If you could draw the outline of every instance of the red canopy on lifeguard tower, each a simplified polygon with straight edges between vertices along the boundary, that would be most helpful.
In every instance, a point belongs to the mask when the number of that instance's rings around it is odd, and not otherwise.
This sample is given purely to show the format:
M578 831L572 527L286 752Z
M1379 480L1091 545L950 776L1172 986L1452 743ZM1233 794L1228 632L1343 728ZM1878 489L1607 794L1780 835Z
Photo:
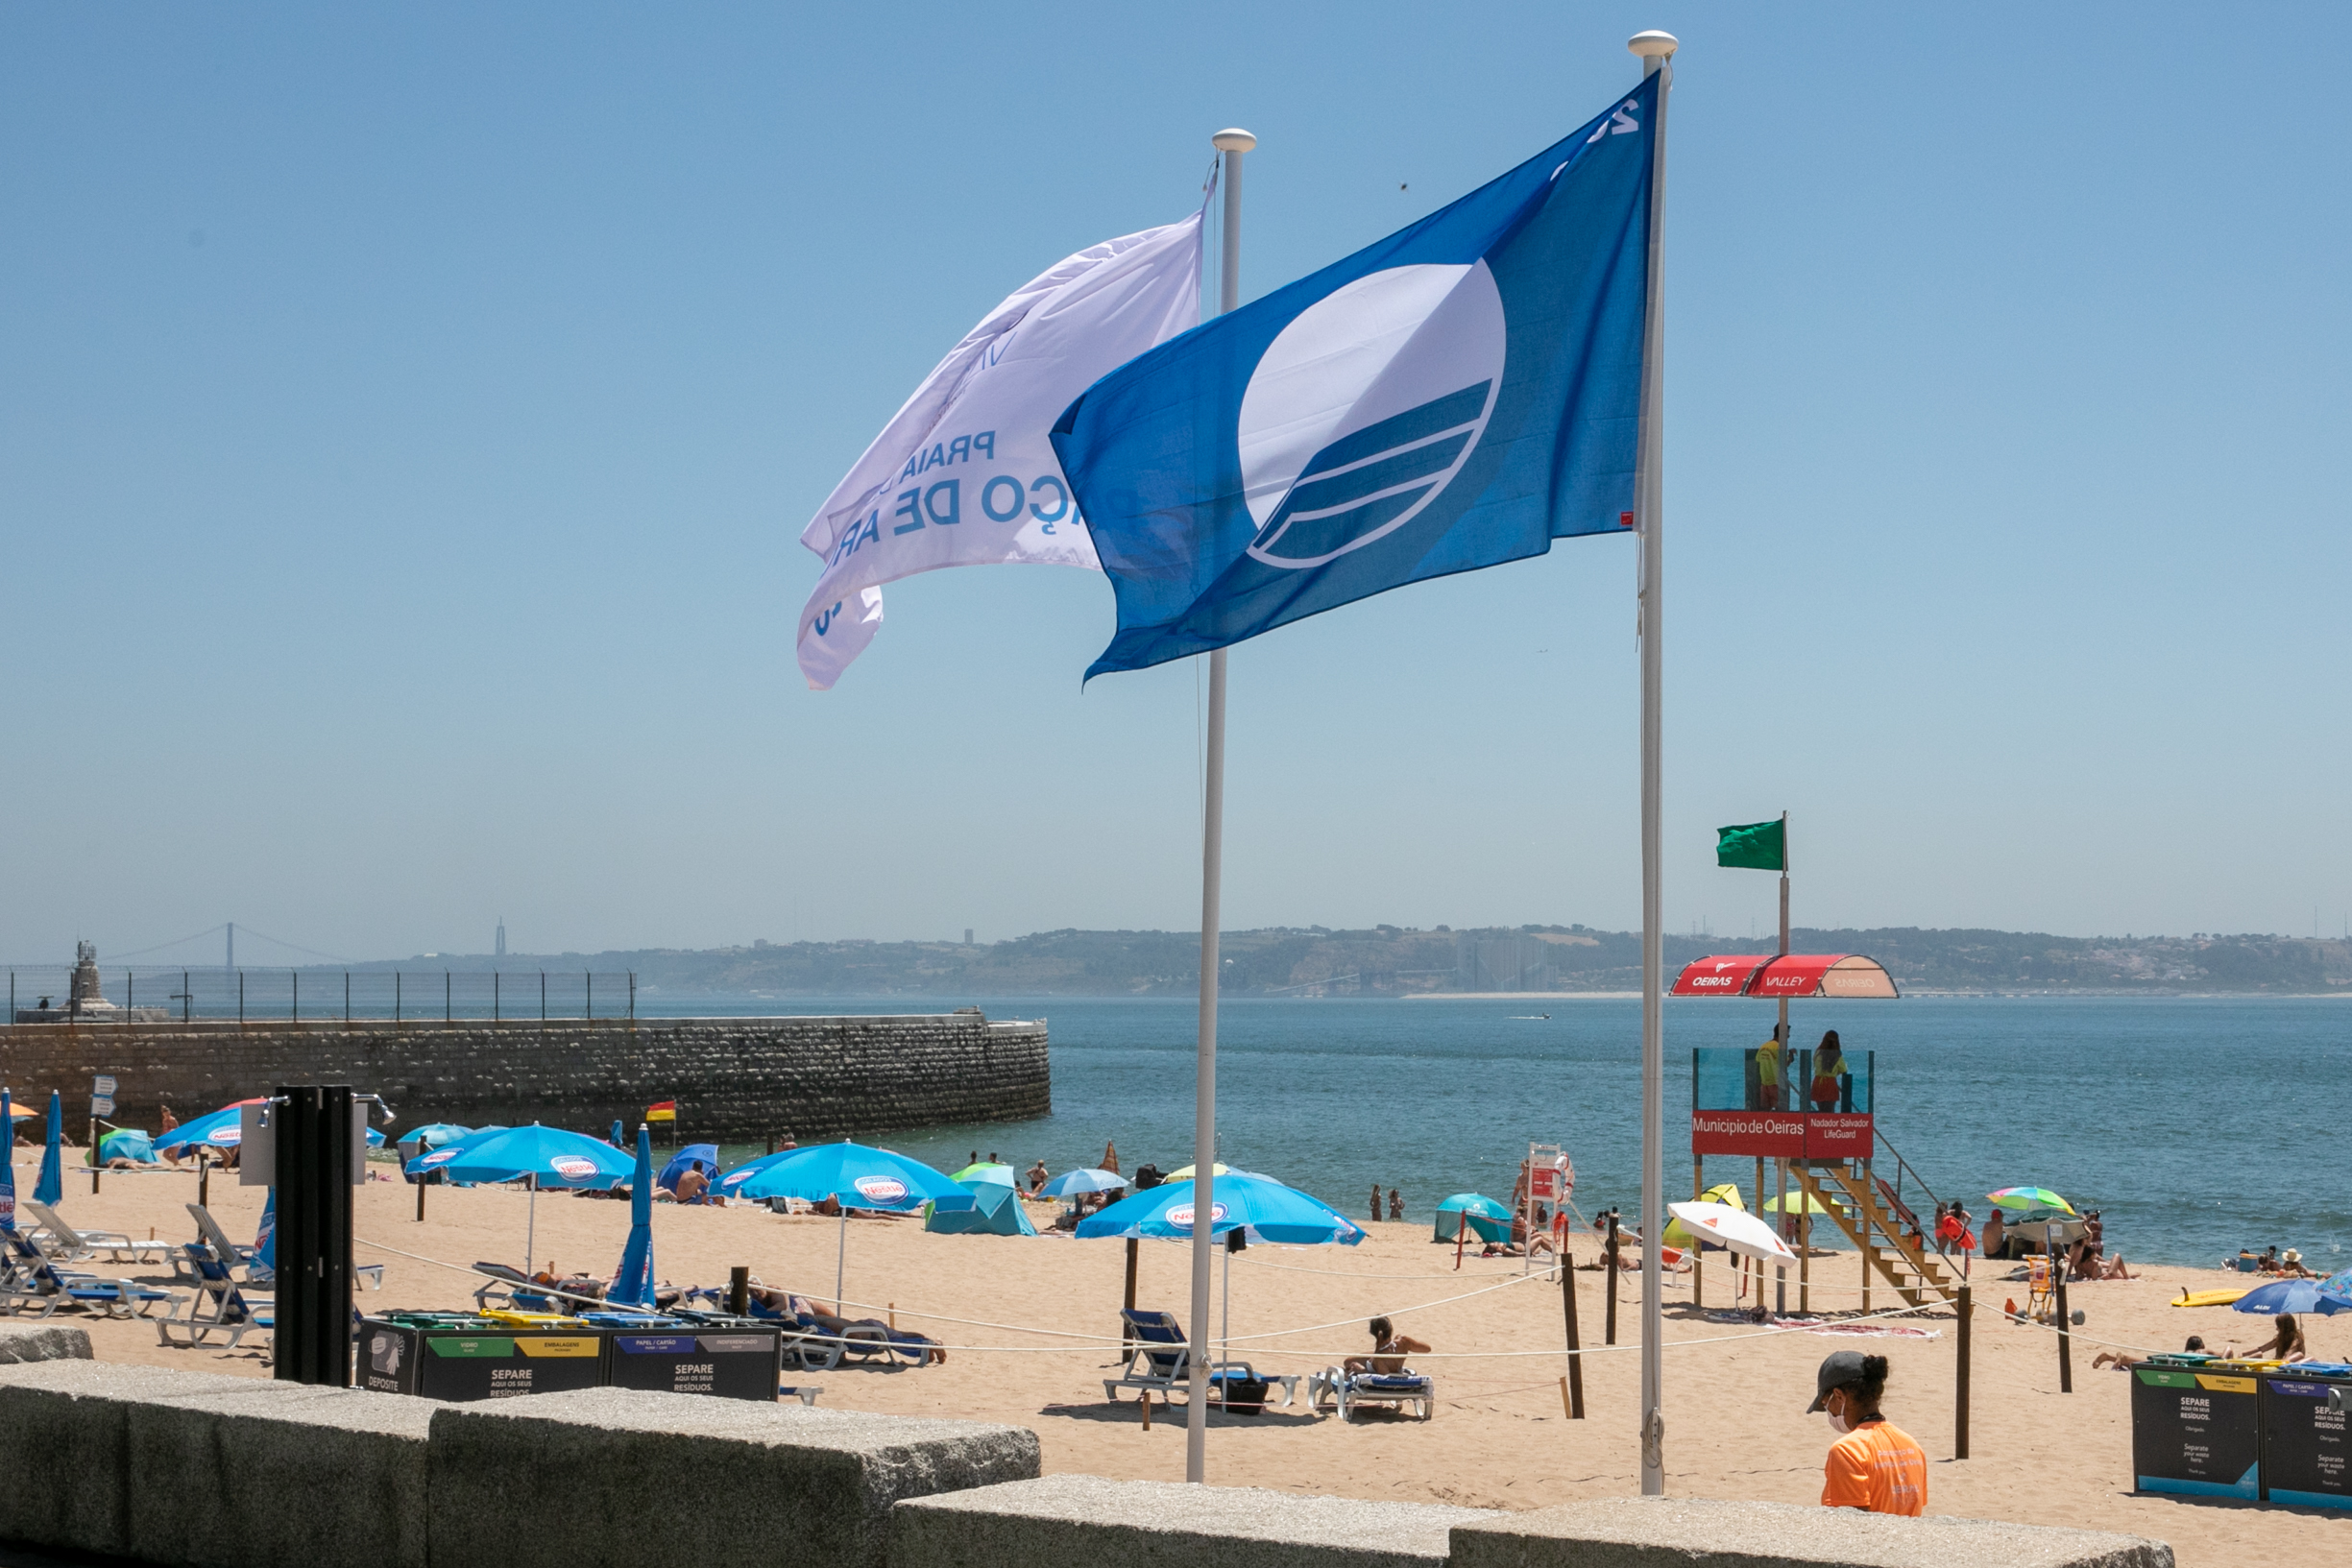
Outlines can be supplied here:
M1721 997L1896 999L1900 994L1890 976L1876 960L1859 954L1813 954L1709 956L1686 966L1669 992L1676 997L1717 996Z

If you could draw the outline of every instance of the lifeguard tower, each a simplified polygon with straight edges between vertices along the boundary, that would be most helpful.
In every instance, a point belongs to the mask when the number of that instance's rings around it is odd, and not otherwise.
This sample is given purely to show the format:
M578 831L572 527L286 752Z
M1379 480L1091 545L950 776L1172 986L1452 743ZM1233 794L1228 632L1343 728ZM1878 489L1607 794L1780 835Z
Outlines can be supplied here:
M1758 1048L1695 1048L1691 1125L1695 1197L1705 1190L1704 1162L1709 1155L1755 1158L1758 1208L1763 1208L1764 1160L1773 1160L1782 1176L1780 1211L1786 1214L1792 1185L1803 1211L1797 1233L1807 1241L1814 1214L1831 1218L1859 1250L1863 1261L1862 1310L1868 1312L1874 1275L1912 1306L1956 1298L1958 1282L1926 1238L1932 1233L1902 1196L1906 1175L1930 1204L1935 1197L1891 1146L1896 1180L1890 1184L1874 1169L1881 1140L1875 1123L1875 1051L1844 1052L1836 1062L1817 1060L1817 1049L1796 1049L1792 1034L1782 1042L1782 1060L1777 1083L1764 1083ZM1713 955L1689 964L1676 979L1671 996L1770 999L1781 1001L1810 998L1896 1000L1900 993L1883 967L1866 955ZM1809 1311L1809 1247L1800 1246L1800 1311Z

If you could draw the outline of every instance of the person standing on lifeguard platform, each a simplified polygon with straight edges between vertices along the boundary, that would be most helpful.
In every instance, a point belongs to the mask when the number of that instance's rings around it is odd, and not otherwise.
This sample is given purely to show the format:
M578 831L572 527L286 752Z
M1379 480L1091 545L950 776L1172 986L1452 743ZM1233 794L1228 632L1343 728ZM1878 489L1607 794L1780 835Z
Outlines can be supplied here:
M1779 1110L1786 1108L1782 1087L1786 1079L1783 1070L1784 1049L1781 1025L1776 1025L1773 1034L1757 1050L1757 1065L1760 1105L1758 1109Z

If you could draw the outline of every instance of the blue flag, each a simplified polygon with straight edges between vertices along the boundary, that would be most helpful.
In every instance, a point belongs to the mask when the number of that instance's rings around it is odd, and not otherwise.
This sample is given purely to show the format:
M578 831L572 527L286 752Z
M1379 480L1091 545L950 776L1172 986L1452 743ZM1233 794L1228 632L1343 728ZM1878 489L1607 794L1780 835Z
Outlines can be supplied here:
M1223 646L1394 587L1545 553L1552 539L1632 528L1648 274L1656 75L1563 141L1426 219L1346 259L1144 353L1099 380L1062 414L1052 438L1117 595L1118 633L1087 675L1149 666Z

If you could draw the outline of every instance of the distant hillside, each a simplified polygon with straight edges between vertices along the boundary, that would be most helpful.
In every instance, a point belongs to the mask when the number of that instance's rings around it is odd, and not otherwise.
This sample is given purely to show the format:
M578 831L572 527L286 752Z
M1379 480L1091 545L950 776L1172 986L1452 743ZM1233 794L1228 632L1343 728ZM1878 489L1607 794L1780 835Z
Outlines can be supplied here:
M853 941L771 944L700 951L656 950L541 958L435 955L432 967L632 969L652 994L894 995L961 999L1040 995L1188 995L1197 991L1199 941L1194 932L1061 930L986 944ZM1905 990L1978 992L2239 993L2316 994L2352 991L2352 943L2267 935L2079 938L1989 930L1894 929L1795 931L1796 951L1859 953L1881 960ZM1639 983L1639 935L1571 927L1422 930L1385 926L1354 930L1275 928L1223 935L1225 993L1245 996L1637 990ZM1769 941L1676 936L1665 939L1668 971L1709 953L1764 952Z

